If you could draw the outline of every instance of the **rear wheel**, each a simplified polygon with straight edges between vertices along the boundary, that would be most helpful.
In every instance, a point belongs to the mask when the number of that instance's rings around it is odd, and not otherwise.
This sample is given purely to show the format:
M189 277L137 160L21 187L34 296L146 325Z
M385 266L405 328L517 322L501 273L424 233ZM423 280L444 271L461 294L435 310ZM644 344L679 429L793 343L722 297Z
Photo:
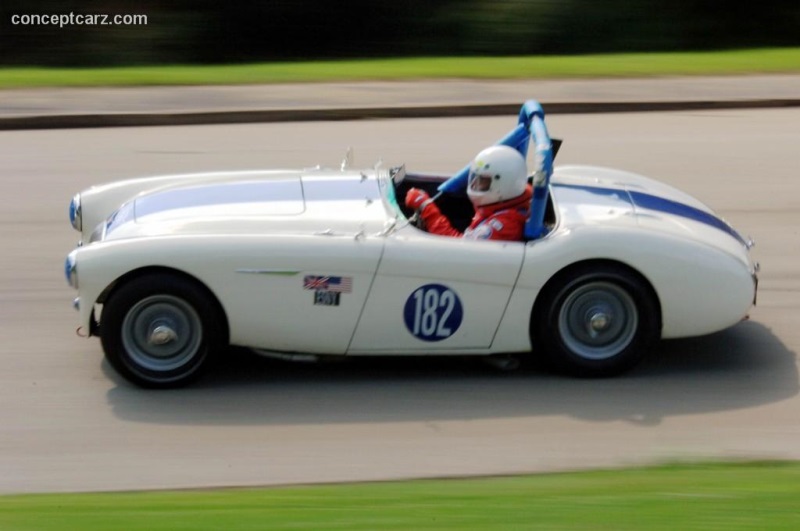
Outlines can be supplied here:
M586 264L561 274L548 284L543 291L531 326L533 345L543 345L546 360L550 366L560 371L582 376L610 376L629 370L641 360L647 347L657 338L660 325L659 310L652 290L638 275L621 266L610 264Z
M213 353L219 346L221 336L220 321L217 309L206 290L198 284L180 276L160 274L140 277L126 283L114 291L103 307L101 339L106 358L117 371L130 381L144 387L165 388L182 386L198 378L207 366Z

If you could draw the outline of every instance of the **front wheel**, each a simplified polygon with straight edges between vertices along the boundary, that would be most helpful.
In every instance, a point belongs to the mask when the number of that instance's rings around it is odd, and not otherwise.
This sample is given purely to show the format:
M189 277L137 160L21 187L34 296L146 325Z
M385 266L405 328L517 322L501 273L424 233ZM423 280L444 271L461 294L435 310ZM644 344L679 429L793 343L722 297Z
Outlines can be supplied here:
M151 275L132 280L114 291L103 307L101 339L106 358L115 369L126 378L140 386L152 388L166 388L182 386L196 379L207 366L220 338L219 317L210 297L202 287L187 279L171 275Z
M620 266L606 264L598 265L587 264L562 274L546 286L542 293L542 303L538 304L531 326L532 340L535 347L542 346L549 365L560 371L582 376L611 376L629 370L641 360L647 347L657 338L660 326L658 307L651 289L639 276Z

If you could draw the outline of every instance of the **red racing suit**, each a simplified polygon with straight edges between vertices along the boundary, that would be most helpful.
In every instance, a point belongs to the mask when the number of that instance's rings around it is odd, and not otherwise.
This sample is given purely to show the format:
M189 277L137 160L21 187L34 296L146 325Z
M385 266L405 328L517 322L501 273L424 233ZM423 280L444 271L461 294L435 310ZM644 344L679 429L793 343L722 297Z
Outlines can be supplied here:
M522 195L509 200L478 207L469 226L463 234L454 228L448 219L434 203L426 203L430 198L426 192L415 188L410 189L406 195L405 204L410 208L422 208L420 216L425 223L426 229L430 233L447 236L480 239L523 241L524 227L529 214L532 192L531 186L527 186Z

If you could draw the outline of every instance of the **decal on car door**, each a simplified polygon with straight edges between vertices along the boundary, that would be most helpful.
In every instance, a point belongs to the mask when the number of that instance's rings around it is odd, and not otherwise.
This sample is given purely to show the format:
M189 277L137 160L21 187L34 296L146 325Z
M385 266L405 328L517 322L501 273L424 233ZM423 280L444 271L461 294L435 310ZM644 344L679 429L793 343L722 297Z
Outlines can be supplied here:
M352 293L352 277L305 275L303 285L304 290L310 290L314 292L313 304L325 306L339 306L342 293Z
M416 289L408 298L404 307L404 321L409 332L420 340L432 342L444 340L452 336L462 324L463 318L463 307L460 299L454 291L445 285L437 284L426 284Z

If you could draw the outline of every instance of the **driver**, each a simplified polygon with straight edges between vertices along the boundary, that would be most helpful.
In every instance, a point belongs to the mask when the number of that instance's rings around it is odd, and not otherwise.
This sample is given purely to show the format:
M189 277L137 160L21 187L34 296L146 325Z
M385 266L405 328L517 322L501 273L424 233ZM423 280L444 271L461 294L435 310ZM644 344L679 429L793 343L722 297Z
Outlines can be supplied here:
M411 209L418 210L428 232L440 235L477 239L510 240L522 241L524 226L528 217L533 188L527 184L527 169L524 157L515 149L502 145L490 147L480 152L471 164L467 188L467 194L475 209L475 213L469 226L463 234L455 229L426 192L412 187L406 194L405 205Z

